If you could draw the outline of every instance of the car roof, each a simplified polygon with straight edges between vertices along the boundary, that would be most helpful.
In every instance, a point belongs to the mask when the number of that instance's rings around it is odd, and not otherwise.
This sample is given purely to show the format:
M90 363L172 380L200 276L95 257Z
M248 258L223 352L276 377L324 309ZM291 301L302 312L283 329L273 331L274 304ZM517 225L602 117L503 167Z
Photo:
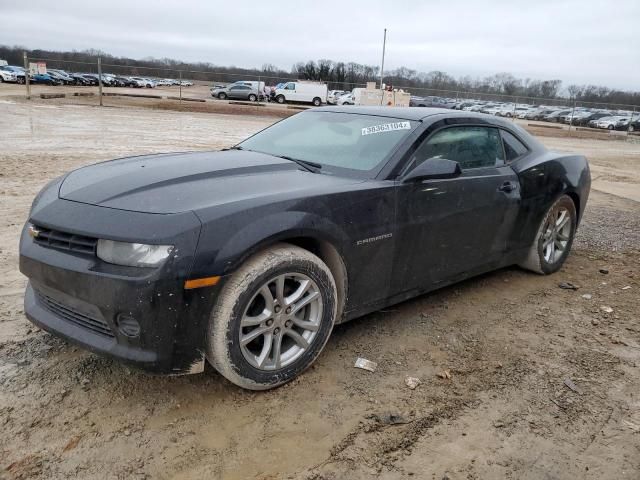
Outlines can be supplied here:
M389 117L418 121L430 116L441 114L448 114L453 116L466 115L471 112L462 112L454 110L442 108L427 108L405 107L390 107L382 106L378 107L362 106L328 106L313 109L313 111L320 111L342 113L350 113L366 115Z

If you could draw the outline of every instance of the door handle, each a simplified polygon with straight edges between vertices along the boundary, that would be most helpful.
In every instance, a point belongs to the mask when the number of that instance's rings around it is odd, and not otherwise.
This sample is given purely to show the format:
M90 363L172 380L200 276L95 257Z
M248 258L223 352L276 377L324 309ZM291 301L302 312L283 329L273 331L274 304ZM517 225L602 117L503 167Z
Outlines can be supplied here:
M507 181L502 184L498 189L498 190L506 193L510 193L516 190L517 186L512 182Z

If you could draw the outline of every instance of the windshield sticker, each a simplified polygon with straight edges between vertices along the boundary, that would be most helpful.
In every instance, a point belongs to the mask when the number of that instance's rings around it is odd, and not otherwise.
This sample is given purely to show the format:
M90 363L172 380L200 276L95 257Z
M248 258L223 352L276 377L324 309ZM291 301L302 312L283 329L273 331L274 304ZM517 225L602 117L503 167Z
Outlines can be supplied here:
M411 125L409 121L405 121L401 122L396 122L378 125L362 128L362 136L373 134L381 133L400 130L407 130L411 129Z

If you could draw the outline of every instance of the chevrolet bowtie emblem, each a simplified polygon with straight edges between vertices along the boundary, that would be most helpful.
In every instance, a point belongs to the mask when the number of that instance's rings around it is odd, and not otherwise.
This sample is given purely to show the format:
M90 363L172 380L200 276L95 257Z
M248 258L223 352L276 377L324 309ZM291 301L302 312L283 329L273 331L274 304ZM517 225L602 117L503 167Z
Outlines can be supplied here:
M29 229L29 235L33 238L37 238L41 232L41 231L34 227L35 226L30 226Z

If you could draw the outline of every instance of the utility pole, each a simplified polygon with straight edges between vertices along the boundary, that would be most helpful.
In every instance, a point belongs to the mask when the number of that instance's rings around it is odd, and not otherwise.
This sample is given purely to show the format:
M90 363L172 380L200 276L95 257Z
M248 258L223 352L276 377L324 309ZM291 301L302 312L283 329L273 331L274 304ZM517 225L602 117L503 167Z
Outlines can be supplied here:
M98 57L97 62L98 73L99 99L99 105L103 107L103 89L102 74L101 61L101 57Z
M24 51L23 54L24 63L25 75L26 97L27 100L29 100L31 95L30 92L30 87L29 70L28 59L26 51Z
M380 87L382 91L383 80L384 64L385 57L386 41L386 36L387 30L385 27L384 32L383 42L382 57L381 67L380 76Z
M380 78L381 100L381 106L384 100L383 84L384 64L385 57L386 43L386 36L387 30L385 27L384 32L383 42L382 57L381 65Z

